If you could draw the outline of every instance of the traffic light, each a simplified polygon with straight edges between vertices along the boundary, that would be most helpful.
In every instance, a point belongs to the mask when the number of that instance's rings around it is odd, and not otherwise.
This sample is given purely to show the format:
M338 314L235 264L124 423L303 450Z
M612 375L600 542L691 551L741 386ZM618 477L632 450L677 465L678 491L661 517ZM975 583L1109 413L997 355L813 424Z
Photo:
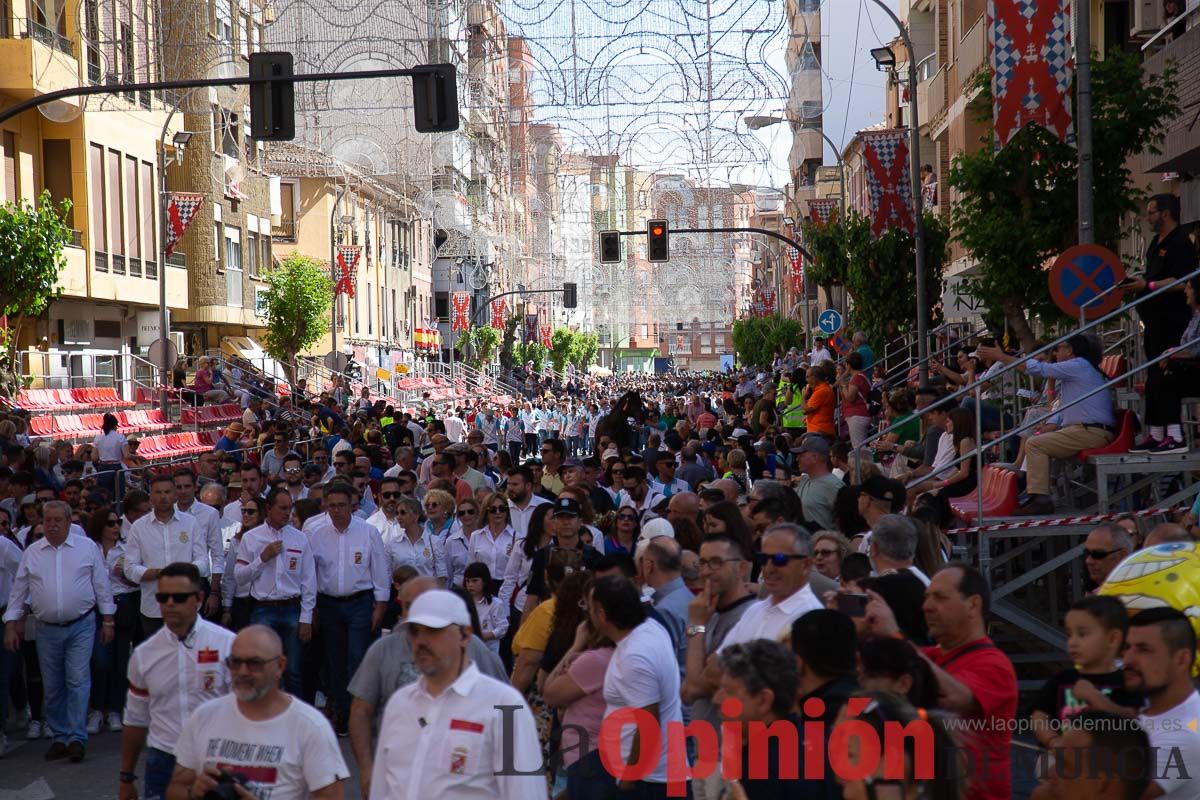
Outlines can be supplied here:
M251 136L255 140L276 141L289 141L295 138L294 85L291 81L274 81L250 84ZM293 57L291 52L252 52L249 59L249 74L250 78L289 77L293 75Z
M577 283L564 283L563 290L563 306L567 309L573 309L577 307Z
M620 234L618 231L600 231L600 259L601 263L619 263L621 259Z
M669 262L669 238L668 225L666 219L654 219L647 222L647 257L649 262Z
M457 102L456 68L450 64L439 64L419 67L419 74L413 75L412 82L415 130L423 133L456 131L459 127L459 112Z

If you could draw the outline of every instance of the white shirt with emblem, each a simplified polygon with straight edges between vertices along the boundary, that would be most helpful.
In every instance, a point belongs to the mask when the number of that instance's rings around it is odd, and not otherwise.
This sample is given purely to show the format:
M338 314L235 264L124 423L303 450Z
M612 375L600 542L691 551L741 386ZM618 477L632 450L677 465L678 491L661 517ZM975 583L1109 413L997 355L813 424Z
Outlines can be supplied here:
M223 574L225 559L225 544L224 540L221 514L213 507L196 500L186 509L180 509L177 503L177 510L190 514L196 519L196 530L198 535L202 535L208 549L211 565L211 575Z
M400 528L401 536L389 539L385 545L388 554L391 571L402 565L410 565L422 576L447 577L446 562L443 543L436 538L426 529L422 530L421 535L415 542L409 539L406 533Z
M307 532L314 554L318 593L338 597L347 597L365 590L372 590L375 601L386 602L389 595L391 569L379 531L375 527L356 517L351 517L345 531L339 531L330 517L326 517Z
M198 772L211 767L241 776L249 782L251 794L272 800L306 800L316 791L350 776L331 724L315 709L293 696L286 711L271 719L262 721L251 720L240 713L235 695L228 694L204 703L191 714L178 741L175 752L177 766Z
M208 544L205 537L198 529L195 516L172 508L172 517L165 523L159 521L153 511L139 518L131 527L129 537L125 544L124 569L126 578L141 585L141 614L151 618L161 618L161 612L154 596L158 581L143 581L143 577L149 569L160 569L174 562L189 562L195 564L203 576L209 575Z
M546 800L547 792L542 767L542 754L534 720L520 693L510 686L482 674L471 662L453 683L438 696L429 695L423 678L396 691L386 704L381 723L371 783L371 797L392 800L425 800L429 798L452 798L456 800ZM496 774L501 772L530 774Z
M312 548L306 535L289 524L278 530L265 523L241 535L234 575L238 586L249 585L252 598L259 600L283 600L299 597L301 606L299 622L303 624L311 623L316 603L316 574ZM266 562L261 561L260 554L268 544L278 540L283 541L283 548L276 557Z
M494 581L502 581L505 575L505 570L510 553L515 543L515 533L511 525L507 525L499 535L494 536L490 528L486 526L477 530L470 535L469 562L479 561L487 565Z
M128 667L129 684L124 715L124 725L148 729L148 746L173 754L186 718L201 704L231 691L232 681L225 663L236 634L198 617L191 631L182 641L165 626L134 649Z

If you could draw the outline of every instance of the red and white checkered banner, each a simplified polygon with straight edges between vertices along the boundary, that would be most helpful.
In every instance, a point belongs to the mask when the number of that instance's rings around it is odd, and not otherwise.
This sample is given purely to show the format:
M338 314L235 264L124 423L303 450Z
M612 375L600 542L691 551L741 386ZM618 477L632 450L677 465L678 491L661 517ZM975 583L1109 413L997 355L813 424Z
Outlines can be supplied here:
M177 243L182 237L203 203L205 195L196 193L170 193L167 211L167 240L165 244L165 254L169 257L173 252Z
M525 318L525 330L524 339L526 344L536 343L539 339L538 334L538 316L535 314L527 314Z
M1074 71L1070 0L989 0L987 7L987 23L991 58L994 129L998 148L1002 148L1027 124L1038 124L1066 143L1074 140L1071 89Z
M798 250L792 250L789 255L789 265L788 274L791 290L794 296L801 296L804 292L804 261L802 253Z
M491 317L490 321L491 327L503 330L504 328L506 309L506 302L504 299L492 300L490 305Z
M810 218L816 225L821 226L837 221L839 212L839 201L835 198L818 198L808 200Z
M751 304L751 313L755 316L763 317L772 315L775 311L776 293L773 288L763 288L756 291L754 298Z
M866 168L872 238L878 238L895 226L913 235L915 228L909 161L908 130L893 129L861 133L864 144L863 152Z
M338 281L335 287L335 294L345 294L350 297L354 297L357 265L361 254L361 247L356 245L339 245L336 251Z
M540 327L541 343L548 348L552 346L552 327L549 325L541 325Z
M453 308L452 329L454 331L467 330L470 325L469 311L470 305L470 295L464 291L453 292L452 301Z

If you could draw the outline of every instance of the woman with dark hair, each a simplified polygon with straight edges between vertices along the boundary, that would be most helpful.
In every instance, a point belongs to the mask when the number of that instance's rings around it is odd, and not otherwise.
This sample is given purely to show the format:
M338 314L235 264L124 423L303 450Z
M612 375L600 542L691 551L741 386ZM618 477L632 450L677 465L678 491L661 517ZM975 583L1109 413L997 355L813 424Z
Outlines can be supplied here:
M469 595L480 622L480 637L498 657L500 652L500 642L507 632L508 620L507 605L496 596L490 571L485 563L476 561L468 564L464 571L464 588Z
M114 634L109 644L103 644L98 629L91 658L91 710L87 721L88 733L99 733L104 726L113 731L122 730L122 715L126 697L128 664L132 647L141 641L140 608L140 585L129 583L124 574L124 543L121 537L121 519L114 507L105 505L93 511L87 521L86 533L101 549L117 609L114 618Z
M604 547L604 553L620 553L633 556L635 547L640 535L640 516L633 506L627 505L618 508L614 514L611 534L605 538Z
M938 694L936 679L927 660L921 656L910 642L904 639L888 637L874 637L862 640L859 647L858 672L858 683L864 690L891 692L904 697L916 708L930 709L937 706Z
M845 485L838 489L834 501L832 513L835 526L847 539L853 539L869 530L869 525L859 512L859 499L862 489L857 485Z
M974 452L977 446L974 439L975 417L971 410L959 407L950 412L945 435L952 435L953 449L956 457L964 459L957 464L945 468L931 478L908 490L910 502L918 496L927 492L934 492L945 498L961 497L973 491L977 484L976 461L974 457L962 458Z
M869 434L871 416L868 409L868 399L870 392L870 381L863 373L863 356L857 352L852 352L837 366L838 392L842 408L842 414L848 428L852 448L857 450Z
M97 473L96 480L97 486L108 491L111 498L118 499L124 493L118 493L116 488L119 484L118 473L124 471L123 462L127 455L127 438L118 432L119 422L114 413L105 413L102 422L102 433L95 437L92 444L97 454L96 467Z
M241 518L241 526L227 547L225 570L222 576L221 596L223 608L222 625L235 631L239 631L248 625L253 602L247 585L237 585L234 579L236 563L236 556L242 537L247 531L259 526L265 521L265 501L258 497L242 501L240 510Z

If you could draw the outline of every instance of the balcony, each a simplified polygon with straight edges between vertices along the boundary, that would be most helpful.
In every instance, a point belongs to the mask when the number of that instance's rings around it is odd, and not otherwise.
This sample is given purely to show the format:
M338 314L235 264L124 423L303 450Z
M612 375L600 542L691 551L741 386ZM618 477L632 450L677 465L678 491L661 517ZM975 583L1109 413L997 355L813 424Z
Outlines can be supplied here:
M295 220L290 219L286 219L277 224L272 224L271 232L274 239L285 242L295 242L297 233L297 224Z
M1178 82L1177 101L1183 111L1171 122L1157 154L1144 153L1131 160L1129 164L1135 174L1173 172L1189 174L1200 174L1200 138L1196 134L1197 115L1194 110L1200 103L1200 81L1196 80L1193 67L1191 73L1183 72ZM1142 71L1147 76L1160 74L1172 65L1193 64L1200 51L1200 5L1185 13L1186 19L1173 20L1168 29L1163 31L1144 45ZM1188 200L1184 199L1184 220L1189 218ZM1174 35L1174 39L1163 35L1168 32ZM1184 188L1184 198L1188 196L1189 190ZM1192 27L1184 29L1189 20Z
M934 75L918 84L917 91L917 99L920 122L924 125L928 124L942 112L945 107L945 70L938 70Z
M966 94L966 87L970 86L977 72L984 68L987 54L986 37L986 18L981 16L961 40L958 52L957 69L960 93Z
M79 66L73 56L73 45L69 38L31 19L16 17L6 21L9 37L0 39L0 92L16 100L28 99L36 95L78 86L80 82ZM78 107L78 102L73 100L60 101Z
M70 39L46 26L32 20L26 20L27 30L25 35L65 55L73 56L72 44Z

